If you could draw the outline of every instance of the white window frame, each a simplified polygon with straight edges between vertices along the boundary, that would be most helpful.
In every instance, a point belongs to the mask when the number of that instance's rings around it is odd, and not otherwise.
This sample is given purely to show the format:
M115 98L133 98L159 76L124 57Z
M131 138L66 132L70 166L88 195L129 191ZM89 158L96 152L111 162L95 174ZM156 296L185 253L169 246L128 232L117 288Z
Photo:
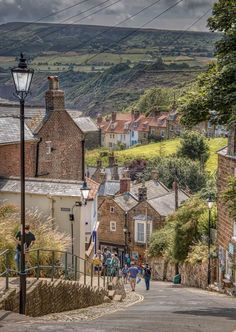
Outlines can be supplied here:
M147 229L146 224L147 226L147 222L142 220L135 220L135 241L136 243L140 243L144 244L146 243L147 233L146 234ZM138 224L143 224L144 226L144 241L142 241L138 240ZM153 229L152 221L148 221L148 223L150 226L150 230L149 239L152 233L152 227Z
M116 222L114 221L110 221L110 231L115 232L116 232Z
M51 147L52 141L45 141L46 147L46 155L50 155L52 151L52 145Z
M233 222L233 234L232 239L235 240L236 240L236 220L234 221Z

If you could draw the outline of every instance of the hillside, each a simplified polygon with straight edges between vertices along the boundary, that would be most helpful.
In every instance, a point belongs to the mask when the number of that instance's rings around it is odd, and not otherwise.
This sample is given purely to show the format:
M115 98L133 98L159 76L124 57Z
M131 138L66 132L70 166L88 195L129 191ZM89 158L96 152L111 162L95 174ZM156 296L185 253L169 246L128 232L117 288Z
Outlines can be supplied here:
M172 140L140 146L121 151L116 151L115 154L119 165L123 165L127 162L131 161L135 159L140 159L151 160L160 155L165 156L175 153L179 144L179 139ZM210 156L207 162L206 167L207 171L211 172L215 172L217 168L217 156L216 151L223 147L227 144L227 139L222 138L209 139ZM104 148L88 151L87 150L86 157L86 161L87 165L92 166L96 166L96 161L100 156L100 152L107 151ZM107 159L105 156L103 159L103 166L107 165Z
M197 32L187 32L147 29L137 30L130 28L115 28L99 26L34 23L30 24L22 23L9 23L0 25L0 98L7 98L13 100L12 92L12 83L8 67L16 65L16 58L22 49L26 51L26 55L31 59L30 64L35 70L35 74L32 87L32 95L29 101L33 104L44 104L44 93L47 88L47 76L56 75L60 76L61 87L66 93L66 107L79 109L84 113L94 116L98 113L110 113L113 109L121 110L137 99L146 89L157 86L164 87L178 87L194 79L199 72L211 61L214 51L214 42L219 38L218 34ZM159 65L162 58L163 63Z

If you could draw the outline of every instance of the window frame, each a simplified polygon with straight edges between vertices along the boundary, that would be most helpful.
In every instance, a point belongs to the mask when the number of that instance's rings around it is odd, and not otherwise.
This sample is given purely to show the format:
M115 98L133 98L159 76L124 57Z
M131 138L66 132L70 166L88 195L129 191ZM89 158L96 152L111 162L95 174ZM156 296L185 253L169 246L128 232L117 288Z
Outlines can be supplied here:
M116 232L117 227L116 226L116 221L110 221L110 231L112 232ZM111 227L114 226L116 227Z

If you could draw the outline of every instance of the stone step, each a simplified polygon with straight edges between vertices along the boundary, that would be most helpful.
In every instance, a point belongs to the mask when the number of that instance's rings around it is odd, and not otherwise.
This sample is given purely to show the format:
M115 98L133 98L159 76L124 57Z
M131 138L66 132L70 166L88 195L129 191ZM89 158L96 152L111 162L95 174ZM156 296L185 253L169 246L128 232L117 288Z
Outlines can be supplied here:
M120 295L116 294L113 298L113 300L118 302L122 302L122 295Z
M113 299L115 295L115 290L109 290L108 293L108 297L111 299Z

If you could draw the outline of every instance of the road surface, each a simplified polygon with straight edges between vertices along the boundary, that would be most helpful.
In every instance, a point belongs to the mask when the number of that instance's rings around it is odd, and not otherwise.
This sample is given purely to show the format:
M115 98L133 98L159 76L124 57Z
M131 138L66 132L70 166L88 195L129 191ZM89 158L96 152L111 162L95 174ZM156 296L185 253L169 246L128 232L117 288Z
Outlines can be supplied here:
M6 332L15 331L20 332L45 331L68 332L72 331L95 332L125 331L144 332L148 331L165 332L236 332L236 298L232 298L212 292L208 292L197 289L180 287L173 287L171 283L156 282L152 282L150 291L146 291L142 282L137 286L137 291L144 296L144 301L119 311L106 315L94 320L85 322L78 322L74 321L65 323L52 321L39 323L15 322L15 323L0 321L0 332Z

